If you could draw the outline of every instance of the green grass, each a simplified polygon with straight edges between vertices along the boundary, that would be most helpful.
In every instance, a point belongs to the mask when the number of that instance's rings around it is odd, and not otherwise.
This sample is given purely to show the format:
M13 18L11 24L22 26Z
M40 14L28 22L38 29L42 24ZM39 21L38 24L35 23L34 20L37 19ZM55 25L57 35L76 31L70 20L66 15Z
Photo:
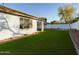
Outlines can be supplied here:
M41 55L39 54L44 55L72 55L76 54L75 50L69 35L68 31L54 30L45 30L45 31L38 34L39 35L34 35L29 37L21 38L21 39L10 42L4 43L6 44L1 44L0 47L0 52L3 51L3 53L0 53L1 54L12 54L16 55L21 54L22 55L26 54L31 55ZM9 51L11 53L5 53L5 51Z

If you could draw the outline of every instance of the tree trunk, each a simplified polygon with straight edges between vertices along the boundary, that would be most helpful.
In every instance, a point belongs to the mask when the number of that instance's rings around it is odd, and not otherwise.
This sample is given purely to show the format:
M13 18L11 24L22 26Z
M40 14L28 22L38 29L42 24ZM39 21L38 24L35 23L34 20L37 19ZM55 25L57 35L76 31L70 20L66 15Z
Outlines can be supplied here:
M71 30L71 26L69 22L70 31Z

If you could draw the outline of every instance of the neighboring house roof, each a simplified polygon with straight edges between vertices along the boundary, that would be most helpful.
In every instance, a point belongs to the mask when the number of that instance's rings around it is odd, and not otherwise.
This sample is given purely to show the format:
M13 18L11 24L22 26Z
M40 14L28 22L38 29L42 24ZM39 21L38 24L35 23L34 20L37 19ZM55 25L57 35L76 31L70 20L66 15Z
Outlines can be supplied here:
M37 18L37 17L24 13L10 8L0 5L0 12L2 12L14 15L25 17L30 18Z

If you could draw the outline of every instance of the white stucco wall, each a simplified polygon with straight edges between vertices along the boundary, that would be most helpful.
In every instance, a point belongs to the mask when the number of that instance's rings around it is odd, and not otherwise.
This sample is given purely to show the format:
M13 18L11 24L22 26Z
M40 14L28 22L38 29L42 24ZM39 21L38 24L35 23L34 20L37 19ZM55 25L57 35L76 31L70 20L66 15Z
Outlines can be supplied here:
M3 24L0 24L0 40L12 37L16 34L14 33L18 33L19 31L19 23L20 25L19 17L14 15L7 14L3 13L0 13L0 23L1 23ZM7 20L7 24L6 21L5 20ZM2 17L2 18L1 19L1 17ZM4 22L2 22L2 21L3 21ZM5 29L5 27L6 27L6 28Z
M19 16L9 15L7 13L7 18L10 29L12 30L16 33L20 32L19 31L20 19L20 17Z
M33 20L32 18L32 27L27 29L20 29L20 33L23 34L31 34L35 32L37 32L37 20Z
M27 29L20 29L20 17L18 16L12 15L10 14L0 13L0 40L6 39L12 37L17 36L15 35L27 34L31 34L35 32L37 32L37 20L31 19L32 21L32 27ZM5 21L6 19L7 21L8 22Z

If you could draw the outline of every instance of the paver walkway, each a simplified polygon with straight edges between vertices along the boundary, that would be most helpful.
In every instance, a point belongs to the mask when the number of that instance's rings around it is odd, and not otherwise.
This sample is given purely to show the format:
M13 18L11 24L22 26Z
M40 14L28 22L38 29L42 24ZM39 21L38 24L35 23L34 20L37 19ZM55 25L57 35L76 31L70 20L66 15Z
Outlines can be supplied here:
M69 31L69 33L71 37L72 40L77 52L78 55L79 53L79 31Z

